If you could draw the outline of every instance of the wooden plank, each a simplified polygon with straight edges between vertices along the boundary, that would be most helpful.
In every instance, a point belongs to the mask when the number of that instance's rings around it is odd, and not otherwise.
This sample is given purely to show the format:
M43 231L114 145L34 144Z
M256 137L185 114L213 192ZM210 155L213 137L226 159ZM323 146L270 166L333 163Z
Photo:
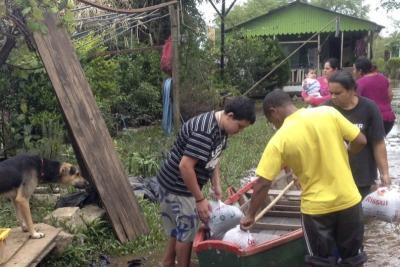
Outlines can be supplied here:
M282 205L277 204L274 206L274 210L281 211L300 211L300 207L298 206Z
M179 20L177 10L175 5L169 5L169 10L171 29L172 47L173 45L172 54L172 77L173 81L172 85L173 102L172 100L173 108L173 120L175 131L179 131L181 124L180 115L180 72L179 49L180 37L178 25Z
M291 191L287 191L284 195L284 196L291 197L300 197L301 195L301 191L297 190L289 190ZM274 196L279 195L279 193L283 190L272 189L270 191L269 189L268 195Z
M54 88L55 92L72 139L73 146L81 169L94 184L99 194L117 237L122 243L131 240L142 234L148 233L148 226L129 184L126 174L115 150L114 145L104 120L96 103L91 90L75 52L69 36L54 15L45 14L44 22L48 29L47 35L35 32L34 37L38 50Z
M265 230L284 230L289 231L296 230L302 227L300 224L283 224L269 223L265 223L259 222L252 226L256 229Z
M3 261L0 262L0 264L7 262L13 255L17 253L22 246L28 241L29 237L29 233L25 232L22 231L20 227L15 227L17 228L12 228L10 233L6 240L5 252L4 256Z
M48 245L38 256L38 257L29 264L29 267L34 267L38 265L43 259L46 256L54 249L56 245L56 241L54 239L53 242Z
M300 207L300 201L286 200L281 200L277 202L277 205L282 205L291 206Z
M55 239L61 230L60 228L55 228L49 225L40 223L34 226L39 231L45 233L45 237L40 239L31 239L27 240L21 248L5 263L3 267L14 267L16 266L21 267L30 266L35 266L35 262L38 258L41 259L50 251L48 248L54 246Z
M282 217L295 218L300 218L301 214L301 212L289 211L270 211L268 212L267 212L266 216Z

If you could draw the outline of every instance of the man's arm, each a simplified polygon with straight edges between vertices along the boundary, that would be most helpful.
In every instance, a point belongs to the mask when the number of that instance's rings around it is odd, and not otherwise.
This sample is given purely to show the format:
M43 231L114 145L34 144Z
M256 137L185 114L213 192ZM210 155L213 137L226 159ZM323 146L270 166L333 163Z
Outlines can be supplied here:
M382 185L387 186L391 184L391 180L389 176L389 169L388 165L387 156L386 146L383 138L381 140L373 142L372 147L373 145L373 152L375 161L376 161L379 172Z
M272 182L268 180L261 177L258 177L257 182L254 184L253 189L253 193L251 198L249 207L244 218L243 216L240 222L240 224L242 229L249 229L254 223L255 217L257 212L262 206L265 202L266 198Z
M184 155L181 160L179 165L179 169L184 182L189 191L191 192L194 197L196 201L196 207L198 214L200 218L203 222L207 222L209 218L209 212L210 208L207 200L204 196L199 186L197 181L197 177L195 171L195 166L198 160Z
M361 151L363 147L367 144L367 140L364 134L360 132L354 140L349 143L348 148L349 153L354 154L356 154Z
M222 198L221 181L220 176L221 178L220 164L219 160L213 172L212 178L211 180L212 188L214 195L214 197L218 200L220 200Z

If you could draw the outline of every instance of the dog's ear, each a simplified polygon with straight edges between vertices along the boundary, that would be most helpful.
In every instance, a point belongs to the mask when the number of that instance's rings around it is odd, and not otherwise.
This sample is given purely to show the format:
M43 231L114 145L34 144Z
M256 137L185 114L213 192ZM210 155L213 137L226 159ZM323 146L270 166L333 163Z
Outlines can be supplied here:
M70 175L73 175L78 173L77 169L73 166L71 166L69 172Z

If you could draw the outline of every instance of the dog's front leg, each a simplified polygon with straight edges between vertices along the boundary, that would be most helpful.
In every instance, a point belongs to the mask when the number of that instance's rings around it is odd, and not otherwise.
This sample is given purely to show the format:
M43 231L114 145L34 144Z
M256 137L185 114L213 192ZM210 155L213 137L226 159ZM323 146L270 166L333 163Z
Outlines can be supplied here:
M23 218L27 225L28 230L31 238L36 239L42 238L45 236L44 233L37 232L34 228L33 222L29 205L29 199L28 199L22 194L22 190L18 190L17 196L15 202L16 200L16 204L20 210L21 213Z
M13 204L14 209L16 212L16 216L19 223L21 227L22 231L27 232L28 232L28 228L26 223L24 219L20 209L16 202L16 201L13 197L11 200L12 206Z

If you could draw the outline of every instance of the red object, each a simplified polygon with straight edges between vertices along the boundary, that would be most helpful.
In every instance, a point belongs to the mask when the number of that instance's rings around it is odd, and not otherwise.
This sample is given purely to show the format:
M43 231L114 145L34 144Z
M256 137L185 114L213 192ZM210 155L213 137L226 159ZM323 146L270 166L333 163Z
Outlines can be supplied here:
M318 106L330 99L331 99L331 95L328 95L320 97L316 97L310 96L304 91L302 91L301 94L302 97L305 102L313 106Z
M162 71L171 76L172 74L172 40L170 35L163 46L162 54L161 59L160 66Z

